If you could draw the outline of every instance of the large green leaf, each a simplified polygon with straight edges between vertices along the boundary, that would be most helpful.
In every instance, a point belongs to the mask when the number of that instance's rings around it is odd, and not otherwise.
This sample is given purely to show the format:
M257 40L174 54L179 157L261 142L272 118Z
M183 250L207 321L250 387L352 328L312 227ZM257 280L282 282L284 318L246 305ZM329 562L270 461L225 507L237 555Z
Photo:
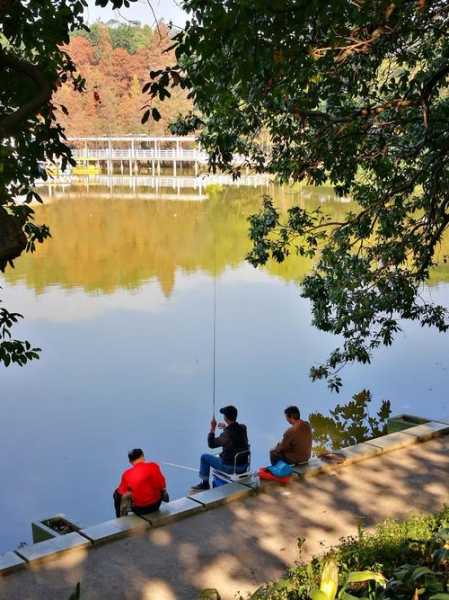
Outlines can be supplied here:
M415 569L414 569L411 575L411 578L415 581L420 578L426 575L435 576L435 574L432 570L427 567L422 566Z
M327 560L324 566L321 577L320 591L323 592L328 600L334 600L337 593L339 576L338 575L338 566L334 558Z
M385 585L386 581L385 577L381 573L370 571L359 571L357 572L351 572L348 576L347 583L359 583L369 581L374 581L381 585Z

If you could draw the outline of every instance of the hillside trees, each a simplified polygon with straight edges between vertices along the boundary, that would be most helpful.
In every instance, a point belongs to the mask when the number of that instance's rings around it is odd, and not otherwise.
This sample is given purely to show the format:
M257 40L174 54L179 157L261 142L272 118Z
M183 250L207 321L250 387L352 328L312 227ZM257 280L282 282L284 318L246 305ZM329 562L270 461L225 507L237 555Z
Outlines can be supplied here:
M167 27L161 22L156 30L147 27L127 26L109 27L105 24L97 23L92 27L90 32L83 34L77 31L72 35L66 50L76 65L79 72L85 80L84 93L80 94L67 85L61 86L55 98L67 107L68 114L61 114L60 122L64 127L67 135L72 136L141 133L153 135L160 135L168 133L169 122L179 114L191 110L191 102L187 100L185 91L176 90L166 108L163 119L158 122L152 121L143 125L141 121L141 110L147 98L140 93L151 69L157 69L174 59L174 51L166 52L171 44L171 36Z
M72 37L82 37L90 42L92 47L97 48L100 37L101 29L107 26L110 34L113 49L122 48L126 50L128 54L134 54L140 49L149 47L152 42L155 32L149 25L136 25L125 23L119 23L105 24L98 22L90 26L88 30L83 29L75 31Z
M370 2L346 0L304 0L224 2L220 0L185 0L183 4L188 13L187 26L175 38L176 63L155 73L148 90L151 100L179 85L189 89L197 111L176 123L173 131L183 133L198 130L201 143L211 156L211 166L239 173L242 165L232 164L232 155L241 154L254 169L275 173L281 181L306 181L319 185L326 181L334 185L339 195L350 195L359 206L336 223L318 211L312 213L295 206L283 220L269 198L260 213L252 217L250 233L254 245L248 260L257 267L272 257L281 262L289 252L315 257L315 270L303 281L302 294L312 302L313 323L321 330L340 335L341 343L326 362L311 369L312 379L326 378L331 389L340 389L340 367L353 361L368 363L375 348L391 344L400 327L400 319L410 319L445 332L448 327L448 313L421 292L435 261L435 253L449 223L449 97L447 83L449 72L449 3L445 0L374 0ZM262 135L270 137L270 147L261 143Z

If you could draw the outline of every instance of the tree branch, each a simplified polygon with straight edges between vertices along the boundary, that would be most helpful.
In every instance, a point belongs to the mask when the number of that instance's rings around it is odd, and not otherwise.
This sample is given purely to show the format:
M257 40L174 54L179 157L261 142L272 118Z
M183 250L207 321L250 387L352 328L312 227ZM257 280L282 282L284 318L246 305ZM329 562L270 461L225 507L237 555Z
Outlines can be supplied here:
M401 110L417 106L421 103L417 100L408 100L401 98L396 98L382 104L370 107L371 106L365 106L353 111L347 115L339 117L334 117L327 113L319 111L303 111L298 107L294 106L292 111L295 117L306 120L309 119L320 119L336 124L352 122L355 118L362 117L374 117L388 110Z
M437 71L434 74L426 83L423 87L421 97L426 100L428 100L436 84L440 82L445 77L449 74L449 63L446 63Z
M0 69L10 68L14 71L25 75L35 83L38 91L35 97L10 114L0 116L0 139L14 135L24 126L27 119L31 116L36 114L42 106L48 102L52 93L52 86L42 73L39 67L29 62L22 60L11 54L7 53L0 49Z

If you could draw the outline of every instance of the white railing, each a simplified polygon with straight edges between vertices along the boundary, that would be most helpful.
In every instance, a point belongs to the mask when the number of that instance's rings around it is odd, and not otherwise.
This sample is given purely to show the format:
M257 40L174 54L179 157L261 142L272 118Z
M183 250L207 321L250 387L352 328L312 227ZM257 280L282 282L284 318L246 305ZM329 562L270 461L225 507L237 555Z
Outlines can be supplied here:
M98 149L92 148L86 149L76 149L72 150L75 159L80 161L93 160L103 160L107 161L114 160L134 161L138 160L157 161L177 161L182 162L182 161L206 163L208 159L208 154L200 150L194 149L153 149L127 148L129 149L105 148Z

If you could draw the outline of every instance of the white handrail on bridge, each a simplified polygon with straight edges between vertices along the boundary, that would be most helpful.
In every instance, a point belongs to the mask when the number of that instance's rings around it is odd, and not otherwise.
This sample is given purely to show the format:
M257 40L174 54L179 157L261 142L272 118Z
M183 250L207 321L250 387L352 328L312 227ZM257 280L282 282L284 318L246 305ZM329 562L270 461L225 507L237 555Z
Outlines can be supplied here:
M129 134L131 135L119 136L88 136L74 137L72 136L67 138L69 142L97 142L101 141L112 142L139 142L152 143L156 142L171 143L196 143L196 138L189 136L150 136Z
M129 149L87 148L87 152L85 149L73 149L72 152L75 159L80 161L93 160L121 160L125 161L134 160L143 160L180 161L197 162L206 163L208 160L208 154L203 151L195 149L191 150L187 149Z

